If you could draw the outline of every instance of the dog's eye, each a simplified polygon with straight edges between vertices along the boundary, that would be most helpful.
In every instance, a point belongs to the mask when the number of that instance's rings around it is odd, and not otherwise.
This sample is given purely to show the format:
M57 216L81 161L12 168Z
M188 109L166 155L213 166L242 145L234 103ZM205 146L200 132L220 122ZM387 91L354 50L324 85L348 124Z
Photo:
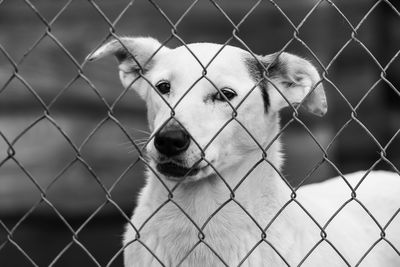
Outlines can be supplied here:
M237 95L235 91L229 88L224 88L219 90L221 91L217 93L216 93L214 97L214 99L220 101L224 101L233 99Z
M161 81L156 84L156 88L158 89L161 94L166 94L170 92L170 88L171 86L169 82L164 80L162 81Z

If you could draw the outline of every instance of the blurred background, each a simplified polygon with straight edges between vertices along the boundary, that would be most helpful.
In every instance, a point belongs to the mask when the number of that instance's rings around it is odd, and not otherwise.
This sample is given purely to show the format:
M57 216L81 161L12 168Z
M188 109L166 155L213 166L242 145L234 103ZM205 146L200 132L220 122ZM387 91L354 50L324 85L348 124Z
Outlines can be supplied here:
M52 263L56 266L86 266L107 265L121 247L121 238L126 217L131 215L138 192L143 185L143 164L138 158L138 153L129 144L128 134L133 139L146 138L145 104L130 90L113 107L113 118L109 118L107 105L112 105L124 91L118 79L114 58L110 58L94 63L81 65L87 55L109 36L110 26L105 18L112 22L116 20L115 33L119 35L149 35L164 41L171 37L171 26L162 14L175 24L194 2L187 0L163 1L159 0L113 1L100 0L96 1L4 0L0 2L0 266L46 266ZM278 51L288 44L286 50L303 56L313 61L321 69L328 67L324 84L328 99L329 113L321 119L301 112L299 117L328 152L329 160L343 173L364 169L392 169L391 165L381 158L380 146L384 147L390 142L385 156L395 168L400 169L400 136L394 134L400 129L400 60L398 56L400 45L400 2L394 0L380 1L374 0L292 1L288 0L264 1L223 0L217 1L199 0L177 25L177 34L187 43L201 41L223 43L231 37L234 28L228 18L236 24L250 12L236 34L257 54L267 54ZM293 121L283 133L286 157L286 163L283 171L294 187L307 177L305 183L317 182L339 174L327 161L320 164L323 154L314 140L300 123ZM281 113L283 125L291 120L293 113L287 110ZM122 266L122 256L117 256L110 266ZM174 47L180 43L173 37L168 45ZM241 46L239 42L232 40L231 45ZM294 26L301 25L296 36ZM319 169L309 175L317 164ZM352 119L352 108L357 107Z

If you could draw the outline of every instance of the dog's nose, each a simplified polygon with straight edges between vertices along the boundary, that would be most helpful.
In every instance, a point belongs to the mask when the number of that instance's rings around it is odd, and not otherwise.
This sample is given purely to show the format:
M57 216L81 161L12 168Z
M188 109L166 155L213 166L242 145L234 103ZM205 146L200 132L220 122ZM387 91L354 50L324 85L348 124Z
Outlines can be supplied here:
M188 133L184 129L180 128L173 128L167 129L169 128L160 130L155 136L154 143L157 150L164 155L169 157L178 155L183 152L186 151L190 144L190 137Z

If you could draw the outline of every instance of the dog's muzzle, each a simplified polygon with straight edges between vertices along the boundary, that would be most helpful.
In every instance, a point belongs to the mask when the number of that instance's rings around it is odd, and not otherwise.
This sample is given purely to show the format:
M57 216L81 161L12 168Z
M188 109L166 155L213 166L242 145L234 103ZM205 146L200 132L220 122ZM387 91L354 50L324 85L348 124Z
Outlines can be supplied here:
M155 135L154 141L154 145L159 154L159 159L161 159L157 164L156 169L162 174L168 177L173 178L181 178L185 176L191 176L196 175L199 171L199 169L195 167L194 168L190 168L181 163L184 152L187 151L191 141L190 136L181 126L175 123L169 123Z

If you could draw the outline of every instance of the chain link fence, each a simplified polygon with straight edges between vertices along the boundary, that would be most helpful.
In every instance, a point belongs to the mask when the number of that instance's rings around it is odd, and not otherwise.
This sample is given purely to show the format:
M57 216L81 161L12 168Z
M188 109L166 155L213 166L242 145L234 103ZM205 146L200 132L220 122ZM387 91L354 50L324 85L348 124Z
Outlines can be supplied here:
M386 223L379 222L357 196L357 189L372 170L385 169L400 173L400 109L399 78L395 75L400 69L398 27L400 23L399 2L386 0L345 2L325 0L305 1L223 1L205 0L165 2L161 1L119 1L71 0L62 2L40 1L12 1L2 0L0 4L0 175L0 266L121 266L123 249L120 237L134 206L135 195L143 185L144 169L147 165L144 147L154 137L145 126L143 104L131 90L122 88L117 80L115 67L108 61L88 65L85 57L94 49L112 38L127 34L153 34L169 46L183 45L189 50L188 43L195 41L213 41L228 45L237 45L254 55L269 52L295 51L311 59L321 71L331 110L326 118L318 119L302 114L293 106L284 112L282 129L274 140L282 135L289 155L286 170L277 170L290 189L287 202L267 226L259 226L264 241L280 256L279 250L266 239L266 230L291 202L297 204L320 230L320 238L300 262L301 266L323 241L328 243L346 265L351 266L327 236L326 228L350 202L358 203L376 224L380 233L355 265L359 266L379 242L386 242L400 258L399 246L385 237L385 231L399 213L399 208ZM301 185L340 175L348 186L348 197L325 224L319 223L297 198L296 191ZM228 203L234 203L246 211L234 193L247 176L233 189L214 168L218 177L227 185L231 197L211 214L204 225L197 225L199 240L191 251L201 244L209 246L203 231L209 221ZM355 187L350 186L343 173L361 168L367 171ZM233 114L212 140L232 121L236 121L237 107L231 106ZM168 192L170 196L156 212L168 203L174 203L173 193L180 183ZM143 226L134 226L138 234L134 242L141 243L140 230ZM207 79L207 67L218 55L219 51L205 68L201 79ZM263 155L269 152L254 139ZM239 265L251 255L253 248L243 258ZM165 264L149 249L160 264ZM211 20L212 16L218 17L218 24ZM175 106L170 106L172 120Z

